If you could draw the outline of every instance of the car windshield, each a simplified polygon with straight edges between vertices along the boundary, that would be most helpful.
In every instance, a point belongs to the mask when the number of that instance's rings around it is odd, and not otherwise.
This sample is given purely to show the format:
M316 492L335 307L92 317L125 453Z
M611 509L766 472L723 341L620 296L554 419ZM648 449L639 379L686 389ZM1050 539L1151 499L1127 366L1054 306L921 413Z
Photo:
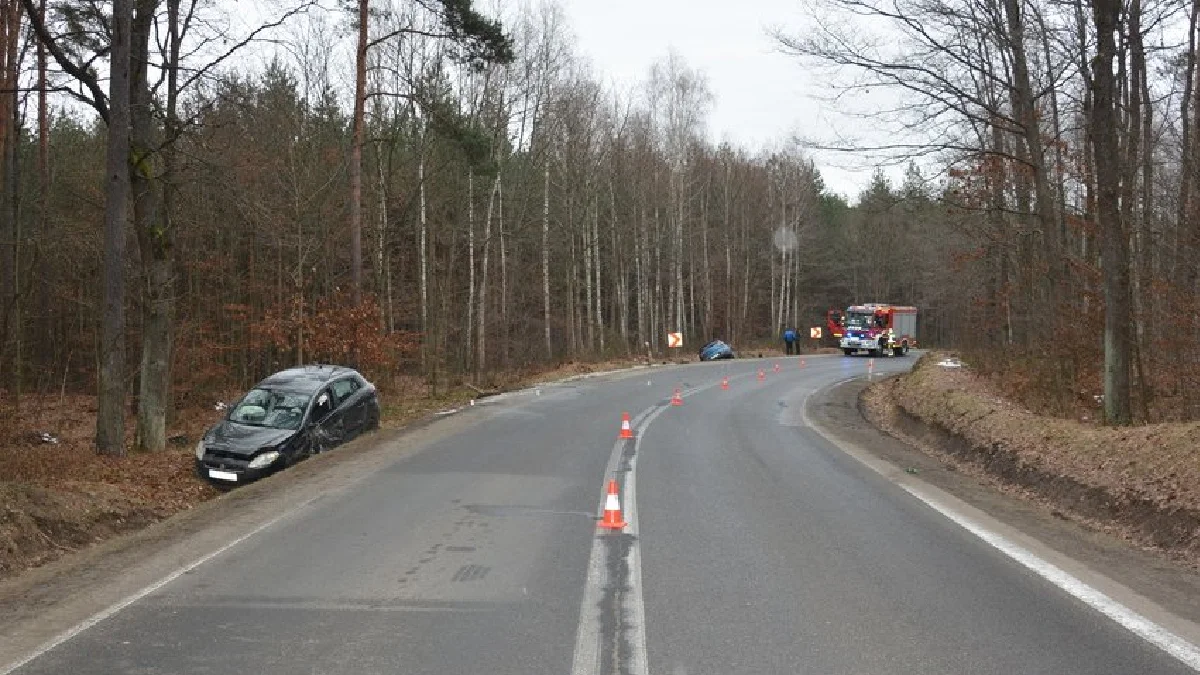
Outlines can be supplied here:
M291 430L299 429L310 397L306 394L264 389L252 389L230 413L228 419L233 422L253 426Z
M845 327L864 330L871 328L873 314L861 313L848 313L845 318Z

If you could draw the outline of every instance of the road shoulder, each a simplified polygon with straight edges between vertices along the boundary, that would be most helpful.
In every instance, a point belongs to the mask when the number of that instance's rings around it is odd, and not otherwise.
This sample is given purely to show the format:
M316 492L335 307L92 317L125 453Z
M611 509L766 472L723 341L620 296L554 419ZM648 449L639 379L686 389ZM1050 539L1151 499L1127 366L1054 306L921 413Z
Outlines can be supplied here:
M813 425L844 449L865 453L888 464L911 480L919 480L958 499L1035 542L1047 555L1073 561L1099 584L1127 589L1156 606L1137 608L1151 614L1168 614L1180 624L1200 624L1200 573L1152 552L1139 549L1105 532L1089 529L1080 524L1062 519L1049 506L999 491L986 481L961 473L952 465L879 430L864 418L859 408L859 396L869 383L859 378L824 390L809 399L807 413Z

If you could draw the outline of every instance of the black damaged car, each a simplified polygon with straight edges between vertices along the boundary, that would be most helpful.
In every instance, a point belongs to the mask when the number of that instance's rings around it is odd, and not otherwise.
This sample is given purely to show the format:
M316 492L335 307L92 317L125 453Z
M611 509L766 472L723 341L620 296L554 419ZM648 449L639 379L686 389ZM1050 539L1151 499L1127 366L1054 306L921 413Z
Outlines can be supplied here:
M284 370L261 381L229 410L225 418L206 433L196 448L196 468L198 475L216 483L228 485L251 481L291 465L305 458L336 446L378 426L380 414L376 388L355 370L341 366L315 365Z

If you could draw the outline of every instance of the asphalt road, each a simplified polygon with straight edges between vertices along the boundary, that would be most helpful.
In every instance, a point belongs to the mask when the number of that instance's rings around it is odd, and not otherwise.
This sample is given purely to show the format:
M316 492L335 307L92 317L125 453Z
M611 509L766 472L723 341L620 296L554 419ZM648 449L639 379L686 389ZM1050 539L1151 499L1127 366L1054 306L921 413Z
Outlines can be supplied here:
M1193 672L1186 666L1012 560L837 448L810 427L803 406L812 392L866 371L867 359L834 356L788 359L705 364L555 385L489 402L490 418L392 463L347 490L317 500L17 669L18 674L409 673L726 675L733 674L1156 674ZM629 528L618 534L598 532L596 520L605 480L618 477ZM638 440L618 442L620 412L634 414ZM875 360L880 373L907 368L912 358ZM668 405L676 386L684 395L683 406Z

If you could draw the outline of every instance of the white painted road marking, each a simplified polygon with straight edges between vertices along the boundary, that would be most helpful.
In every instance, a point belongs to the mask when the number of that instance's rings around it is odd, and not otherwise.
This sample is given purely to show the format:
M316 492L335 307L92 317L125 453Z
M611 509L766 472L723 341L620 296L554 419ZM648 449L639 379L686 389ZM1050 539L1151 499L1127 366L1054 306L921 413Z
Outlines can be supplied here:
M645 422L635 441L635 451L630 463L630 469L625 478L625 516L628 533L634 537L628 560L628 586L626 606L632 615L633 631L628 635L630 652L629 671L630 675L649 675L646 633L646 624L640 552L642 541L639 528L636 492L636 466L641 450L641 443L650 424L668 408L663 407L654 412Z
M601 665L601 619L600 610L604 589L609 582L605 561L606 553L601 533L593 538L581 605L571 675L599 675ZM642 603L639 543L635 540L631 548L628 562L630 573L628 599L636 599L633 619L636 625L629 642L634 652L629 671L631 675L647 675L644 624L644 607ZM656 406L640 412L631 424L637 429L634 457L625 478L624 491L626 530L636 537L637 532L635 467L637 452L651 421L668 408ZM625 446L625 440L618 440L614 445L606 468L604 485L607 485L607 477L615 475ZM639 649L642 668L636 671ZM602 505L607 498L606 490L601 499Z
M1090 606L1140 637L1155 645L1194 670L1200 671L1200 650L1196 646L1133 610L1125 606L1101 591L1008 539L981 526L938 501L935 497L923 494L924 490L914 486L900 485L904 490L939 513L1004 554L1066 592Z
M941 490L906 474L895 473L893 465L881 459L865 456L844 446L808 419L806 395L802 404L803 418L807 426L816 431L829 442L870 469L897 485L911 495L1003 554L1143 639L1161 649L1195 671L1200 672L1200 648L1091 585L1013 541L985 527L950 505L951 501L958 501ZM822 392L859 378L847 378L818 389Z
M642 580L636 492L636 465L642 441L651 423L672 407L656 405L641 412L631 423L637 430L633 457L624 479L624 518L627 524L625 532L634 537L627 562L629 578L624 607L631 612L632 630L626 635L630 650L627 672L631 675L648 675L648 657L645 628L646 624ZM594 538L590 553L578 625L571 675L599 675L601 662L601 625L600 606L604 590L609 582L605 560L605 546L601 534ZM614 444L606 469L603 485L607 487L607 477L615 475L625 446L622 439ZM714 383L682 392L683 397L690 396L717 385ZM607 495L606 489L601 496L600 504L604 505Z
M111 617L133 604L164 587L181 576L190 572L288 517L292 516L317 498L315 498L302 504L295 509L279 515L215 550L184 566L177 569L154 583L144 587L117 603L99 612L43 644L22 659L6 666L0 671L0 675L9 675L62 644Z

